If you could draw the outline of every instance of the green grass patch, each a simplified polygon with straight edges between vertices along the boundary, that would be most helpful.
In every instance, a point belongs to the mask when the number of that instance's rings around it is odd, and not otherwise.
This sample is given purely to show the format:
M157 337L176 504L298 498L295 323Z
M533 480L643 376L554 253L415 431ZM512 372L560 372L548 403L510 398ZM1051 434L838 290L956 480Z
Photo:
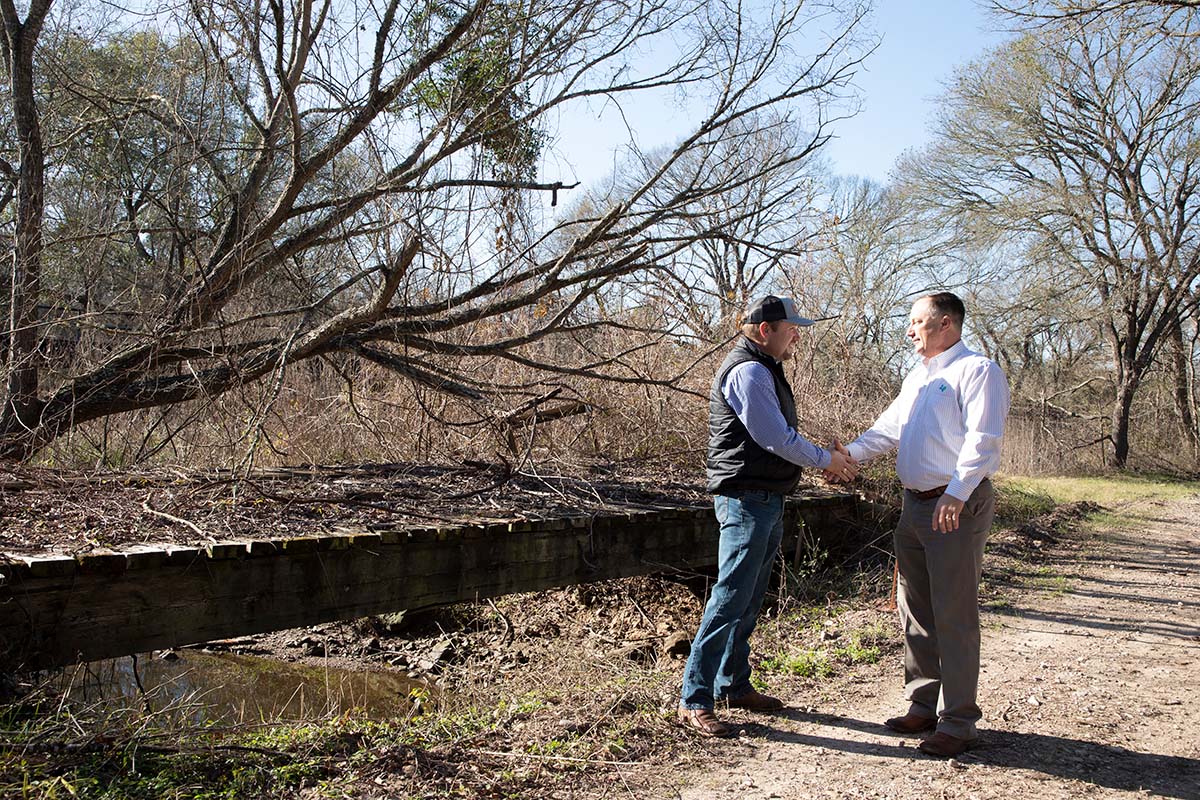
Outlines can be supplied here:
M834 658L851 665L877 663L881 655L880 647L865 645L860 641L852 640L847 646L834 649L832 653Z
M494 715L498 716L506 714L514 716L526 716L547 707L548 703L540 692L532 692L509 700L504 698L499 699Z
M1137 514L1124 511L1120 507L1130 503L1147 500L1168 501L1191 497L1200 493L1200 482L1182 480L1170 477L1141 474L1126 474L1109 476L1059 477L1002 476L995 480L997 490L996 525L1003 527L1014 527L1028 520L1052 510L1054 506L1087 501L1105 506L1105 510L1089 514L1086 519L1091 525L1102 528L1123 529L1141 524Z
M1053 510L1058 501L1036 484L1026 483L1026 479L998 479L995 483L996 494L995 523L1003 527L1012 527Z
M572 748L572 743L579 740L576 738L567 737L569 738L553 738L543 742L532 742L526 746L526 752L535 755L564 755Z
M844 610L835 605L825 605L803 604L789 597L785 602L779 613L776 624L784 626L792 633L799 633L807 631L817 631L824 627L827 621L835 618Z
M1200 482L1182 480L1165 476L1138 474L1125 474L1112 476L1056 477L1002 476L996 479L998 491L997 515L1006 494L1014 499L1044 497L1058 504L1087 501L1108 505L1148 499L1163 500L1183 499L1200 493Z
M1071 585L1067 576L1058 572L1048 565L1034 568L1027 579L1027 583L1031 588L1048 592L1056 596L1062 596L1070 590Z
M94 798L98 800L233 800L294 795L302 789L315 797L344 795L338 787L344 776L379 753L405 747L428 749L491 731L545 707L547 701L536 692L500 701L493 707L468 707L450 711L422 713L386 721L371 720L363 716L343 715L314 722L296 722L229 730L157 728L153 719L112 732L113 744L82 750L23 753L19 750L0 751L0 797L45 800L60 798ZM10 741L73 740L75 735L51 706L41 714L6 714L8 724L18 723L18 729L8 731ZM536 749L545 755L569 748L573 741L555 738Z
M26 798L96 798L100 800L157 800L180 798L207 800L276 796L325 776L326 766L320 759L299 755L284 761L253 753L153 753L141 748L127 747L76 756L57 756L53 761L31 758L20 763L12 763L0 757L0 774L19 775L18 784L0 783L0 796Z
M759 669L763 672L817 679L833 676L839 667L878 663L882 655L883 645L896 639L896 633L886 622L877 621L833 639L817 648L782 648L759 664Z
M878 646L895 638L895 626L887 622L877 621L855 631L851 635L855 641L865 646Z
M798 676L808 678L824 678L833 675L833 668L829 655L822 651L808 649L791 652L781 652L762 661L759 667L764 671Z
M881 621L877 621L859 629L851 631L845 644L832 650L831 654L833 658L842 663L852 665L877 663L881 658L883 644L894 638L893 628Z

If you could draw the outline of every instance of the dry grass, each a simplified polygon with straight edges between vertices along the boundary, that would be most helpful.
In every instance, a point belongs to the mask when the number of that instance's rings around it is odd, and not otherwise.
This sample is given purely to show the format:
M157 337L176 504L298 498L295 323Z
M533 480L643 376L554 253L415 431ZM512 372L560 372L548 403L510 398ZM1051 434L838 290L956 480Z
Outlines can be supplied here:
M685 344L622 331L583 342L542 342L535 355L569 368L596 363L604 353L627 352L604 368L625 382L545 373L498 358L472 363L466 373L487 387L506 388L478 401L449 396L367 363L312 361L292 367L276 394L260 383L241 386L218 398L120 415L86 425L46 449L37 460L47 466L110 468L165 464L196 467L405 461L455 463L467 460L542 465L661 460L699 470L703 463L709 383L728 346L720 343ZM788 369L797 399L801 433L818 443L851 438L870 425L898 389L898 377L872 355L850 351L831 337L815 336ZM1002 471L1012 474L1093 473L1104 469L1104 446L1097 442L1108 424L1106 419L1066 417L1016 394L1009 420ZM1140 411L1134 418L1132 466L1186 473L1196 468L1196 455L1182 446L1177 420L1170 409ZM508 416L553 391L542 409L582 402L587 411L552 421L506 423ZM440 366L464 368L462 364L443 359Z

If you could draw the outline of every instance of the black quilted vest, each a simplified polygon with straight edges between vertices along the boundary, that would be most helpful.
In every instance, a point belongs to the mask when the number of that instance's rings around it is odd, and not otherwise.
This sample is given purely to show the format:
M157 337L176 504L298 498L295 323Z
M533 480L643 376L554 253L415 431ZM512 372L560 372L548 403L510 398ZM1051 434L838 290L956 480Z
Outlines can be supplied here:
M747 361L758 361L769 369L774 379L775 392L782 414L790 427L796 428L797 420L794 396L780 364L754 347L748 339L742 337L724 361L714 378L709 399L709 441L707 453L707 491L716 495L746 489L761 489L786 494L793 490L799 481L801 473L800 466L768 452L752 440L746 428L726 402L722 392L724 380L732 368Z

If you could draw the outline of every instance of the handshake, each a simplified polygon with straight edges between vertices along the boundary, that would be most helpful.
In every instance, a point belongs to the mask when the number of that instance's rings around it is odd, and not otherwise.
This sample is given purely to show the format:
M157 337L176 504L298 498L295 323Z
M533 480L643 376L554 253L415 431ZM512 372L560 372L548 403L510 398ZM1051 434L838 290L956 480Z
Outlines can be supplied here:
M832 457L830 464L822 473L822 478L831 483L848 483L856 478L859 471L860 465L851 455L846 447L839 441L835 439L830 444L828 449Z

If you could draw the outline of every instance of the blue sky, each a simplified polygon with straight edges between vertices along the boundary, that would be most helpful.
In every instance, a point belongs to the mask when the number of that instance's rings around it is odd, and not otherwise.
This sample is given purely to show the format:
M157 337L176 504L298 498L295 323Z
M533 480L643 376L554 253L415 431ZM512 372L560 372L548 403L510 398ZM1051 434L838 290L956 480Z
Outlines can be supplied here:
M837 173L862 175L884 183L894 162L905 150L926 144L935 108L935 99L957 66L974 59L1006 37L990 30L994 23L973 0L877 0L870 27L882 40L855 77L862 109L855 117L837 122L831 130L835 137L824 150ZM551 132L558 145L544 158L539 177L544 180L582 181L585 187L603 180L621 160L623 147L633 133L644 148L672 143L679 132L680 119L688 110L648 97L623 100L623 115L603 103L558 119L558 129Z
M870 56L854 81L859 88L864 109L854 118L842 121L833 129L836 137L825 150L838 173L857 174L884 182L897 157L910 148L920 147L929 140L929 129L935 110L935 101L956 67L976 58L1005 39L1005 34L991 32L996 24L971 0L877 0L872 27L883 38L878 49Z

